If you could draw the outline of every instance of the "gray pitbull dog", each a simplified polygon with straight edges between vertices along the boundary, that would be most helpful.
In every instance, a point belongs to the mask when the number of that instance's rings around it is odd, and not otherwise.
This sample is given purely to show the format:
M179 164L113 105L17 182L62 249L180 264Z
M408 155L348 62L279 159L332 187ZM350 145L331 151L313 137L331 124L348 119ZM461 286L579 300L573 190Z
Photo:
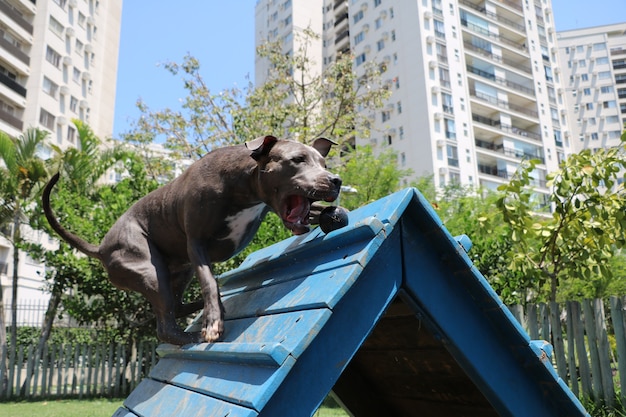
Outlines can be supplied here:
M79 251L102 262L113 284L120 289L132 290L143 294L152 305L157 320L157 336L162 341L178 345L201 342L215 342L222 336L224 329L224 311L220 298L218 284L211 271L210 264L228 259L239 252L251 241L267 211L274 210L294 235L308 232L312 205L319 210L319 201L335 201L340 191L341 179L326 170L324 158L334 142L323 138L317 139L311 146L266 135L242 145L220 148L208 153L171 182L141 198L117 220L98 246L89 243L65 229L56 219L50 206L50 193L59 177L58 173L48 182L43 194L44 212L51 226L62 238ZM175 322L176 318L204 307L202 331L198 333L185 333ZM182 304L182 295L194 273L200 282L202 302Z

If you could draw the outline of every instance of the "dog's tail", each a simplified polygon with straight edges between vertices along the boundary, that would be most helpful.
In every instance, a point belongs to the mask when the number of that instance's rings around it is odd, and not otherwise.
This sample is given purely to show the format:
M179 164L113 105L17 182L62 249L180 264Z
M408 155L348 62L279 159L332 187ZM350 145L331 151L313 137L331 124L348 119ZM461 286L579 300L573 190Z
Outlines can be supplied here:
M49 181L44 189L42 197L44 213L51 227L67 242L76 249L91 257L101 260L101 257L98 246L92 244L75 235L64 228L58 221L54 215L50 206L50 194L53 187L58 181L60 174L56 173Z

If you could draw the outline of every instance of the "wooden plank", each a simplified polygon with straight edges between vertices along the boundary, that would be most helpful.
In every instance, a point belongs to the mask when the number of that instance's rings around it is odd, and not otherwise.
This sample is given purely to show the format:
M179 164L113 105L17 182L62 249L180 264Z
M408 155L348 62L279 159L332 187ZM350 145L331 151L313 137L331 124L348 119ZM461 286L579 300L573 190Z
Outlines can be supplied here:
M138 416L184 416L188 417L199 416L257 417L258 413L252 409L224 401L157 381L146 379L136 388L124 402L124 406ZM117 416L128 416L128 412Z
M346 293L362 271L361 264L349 263L350 259L342 259L342 264L331 268L327 265L323 265L325 269L320 272L316 273L297 265L290 268L287 275L288 280L270 274L266 283L262 286L238 287L236 291L224 294L222 299L226 312L226 319L244 318L312 308L334 308L341 296ZM199 325L201 320L200 314L195 322Z
M567 302L565 306L566 310L566 333L568 360L568 368L570 376L570 383L569 385L575 395L578 397L580 391L576 358L575 351L575 336L572 306L572 302Z
M560 310L559 305L553 301L549 303L550 313L550 320L552 332L552 344L554 348L554 354L556 361L557 372L560 378L567 384L568 382L568 376L567 363L565 359L565 351L562 334L562 330L560 320Z
M48 343L44 347L42 357L42 364L41 387L41 396L45 398L48 394L47 388L48 386L47 382L49 358L49 354Z
M532 340L535 340L539 339L539 333L537 317L537 305L533 303L526 305L527 315L527 320L528 332Z
M624 316L623 312L624 308L623 299L615 296L610 296L610 308L615 337L618 362L618 370L620 386L624 387L626 383L626 334ZM626 393L624 389L620 389L621 404L626 404Z
M27 398L31 398L31 383L32 379L31 376L34 372L33 366L35 366L35 362L33 354L33 346L29 345L27 349L26 362L26 371L25 380L21 389L21 395Z
M522 305L517 304L510 307L509 308L513 316L523 328L526 328L526 321L524 317L524 313Z
M550 341L550 313L548 307L545 303L539 303L539 314L541 318L541 338L546 341Z
M585 299L582 304L583 308L585 329L587 336L591 366L592 376L593 398L600 403L604 397L599 356L596 341L597 341L594 311L592 301L593 300Z
M284 362L290 352L283 344L277 342L273 343L264 342L252 343L231 343L222 341L221 343L209 344L205 343L180 347L166 344L161 345L156 349L160 357L175 357L183 359L208 360L217 360L221 362L240 362L244 361L251 364L256 364L272 366L278 366Z
M612 364L609 350L610 348L608 340L606 324L606 318L604 312L604 305L602 299L593 299L594 313L594 318L596 329L596 335L598 339L598 355L600 362L601 376L605 403L610 407L614 406L615 394L615 390L613 382L612 369Z
M17 362L16 373L15 391L14 392L16 396L20 396L21 378L22 371L24 360L24 347L20 346L18 350Z
M300 311L293 311L274 315L240 319L236 320L228 320L225 325L225 331L220 344L224 344L224 347L217 346L213 347L204 345L197 348L183 349L176 348L170 345L160 348L159 354L163 357L169 354L174 354L178 353L191 355L200 354L204 351L207 355L224 353L225 359L229 350L234 355L238 351L243 354L237 344L248 344L252 345L256 343L266 344L271 349L279 345L292 356L298 357L310 342L312 335L308 330L320 326L330 317L331 311L325 308ZM281 352L276 352L277 357L281 357ZM251 351L252 355L260 353Z

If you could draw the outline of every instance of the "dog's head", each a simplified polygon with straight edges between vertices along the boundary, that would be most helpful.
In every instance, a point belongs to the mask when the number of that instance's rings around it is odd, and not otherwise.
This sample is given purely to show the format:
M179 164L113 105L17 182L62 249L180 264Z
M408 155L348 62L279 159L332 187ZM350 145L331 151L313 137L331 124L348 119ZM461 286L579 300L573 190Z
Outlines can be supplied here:
M257 161L258 167L258 187L261 198L281 217L284 225L296 235L300 235L309 231L309 215L312 203L321 200L329 202L333 201L339 196L342 179L326 170L325 158L334 142L324 138L316 139L311 146L289 140L280 140L272 136L263 136L245 144L251 152L251 157Z

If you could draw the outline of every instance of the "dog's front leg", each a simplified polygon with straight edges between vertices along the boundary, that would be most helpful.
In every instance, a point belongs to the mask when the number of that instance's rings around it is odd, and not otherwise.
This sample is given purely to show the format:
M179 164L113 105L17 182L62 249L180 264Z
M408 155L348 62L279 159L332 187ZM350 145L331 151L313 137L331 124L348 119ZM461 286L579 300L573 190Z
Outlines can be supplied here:
M199 281L201 289L204 304L203 317L203 322L201 334L204 341L211 343L219 340L224 331L224 311L220 296L218 284L210 268L210 263L202 246L198 245L193 245L190 255L192 261L195 267L196 275Z

